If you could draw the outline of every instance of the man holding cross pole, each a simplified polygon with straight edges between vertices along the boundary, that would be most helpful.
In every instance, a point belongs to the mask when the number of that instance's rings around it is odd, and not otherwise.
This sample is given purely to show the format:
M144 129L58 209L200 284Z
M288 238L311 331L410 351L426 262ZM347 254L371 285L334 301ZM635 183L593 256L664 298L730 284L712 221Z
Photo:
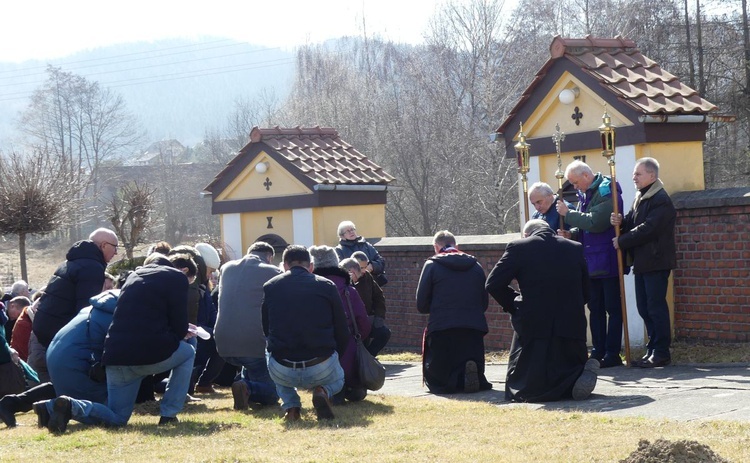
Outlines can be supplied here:
M572 161L565 170L565 177L579 192L579 201L577 210L571 210L562 200L556 203L557 211L571 227L571 231L559 230L558 235L579 241L584 245L584 252L588 267L591 291L588 307L590 312L589 321L593 346L590 357L598 360L602 368L612 367L622 365L620 354L622 342L623 322L617 256L616 250L612 246L612 240L615 236L615 229L610 223L610 216L613 212L613 190L615 190L618 203L618 210L622 210L622 199L620 186L615 189L611 178L598 173L594 174L590 167L582 161Z

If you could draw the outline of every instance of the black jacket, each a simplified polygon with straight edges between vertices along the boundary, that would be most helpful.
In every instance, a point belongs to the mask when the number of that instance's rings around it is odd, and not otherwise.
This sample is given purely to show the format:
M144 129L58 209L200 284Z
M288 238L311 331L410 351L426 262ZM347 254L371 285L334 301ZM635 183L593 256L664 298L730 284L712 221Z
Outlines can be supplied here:
M581 244L558 236L550 229L536 231L528 237L508 243L504 254L490 273L486 285L487 291L505 310L513 315L513 328L525 341L537 338L548 339L554 336L586 341L586 321L584 305L589 301L589 282L587 266ZM520 298L509 286L514 279L519 283Z
M340 356L345 350L349 337L347 321L337 287L332 281L309 272L305 269L295 266L288 271L271 279L263 285L264 297L261 310L263 329L267 339L267 350L277 359L284 359L298 361L330 356L337 350Z
M188 279L165 258L159 258L154 262L139 268L129 276L121 290L111 325L104 343L103 364L108 365L150 365L166 360L175 352L187 333L188 325L187 303L188 289Z
M483 268L473 256L460 252L439 253L425 261L416 292L417 308L420 313L429 313L428 333L455 328L466 328L473 329L486 333L488 328L484 313L488 307L489 299L484 287L485 275Z
M618 240L619 247L627 253L628 263L632 263L634 275L656 271L670 270L676 268L676 247L674 234L676 217L676 211L670 197L664 189L661 181L657 179L645 192L638 191L633 207L624 218L621 227L621 234Z
M45 287L43 295L39 303L39 307L33 322L33 331L41 344L47 347L57 332L78 314L81 309L89 305L89 299L102 292L106 265L102 252L93 241L84 240L76 243L71 247L66 256L66 261L59 266Z
M341 260L351 257L353 253L359 251L364 252L373 268L372 272L375 277L385 271L385 261L373 246L362 237L358 236L356 240L350 240L340 239L338 246L335 249L340 261Z

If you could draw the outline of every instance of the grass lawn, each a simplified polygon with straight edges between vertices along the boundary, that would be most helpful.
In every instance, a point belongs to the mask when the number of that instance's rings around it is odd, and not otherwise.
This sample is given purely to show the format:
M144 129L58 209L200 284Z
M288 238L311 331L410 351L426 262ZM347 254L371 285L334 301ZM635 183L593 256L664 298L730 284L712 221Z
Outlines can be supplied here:
M637 418L614 418L601 414L531 410L470 401L399 397L371 394L364 402L335 407L336 418L328 422L316 422L309 393L302 393L303 413L301 422L288 424L281 419L281 408L272 407L241 412L232 410L231 390L221 388L217 394L203 395L203 402L187 404L178 424L158 428L158 406L140 407L126 428L106 429L71 422L65 434L57 436L37 427L34 413L18 414L19 427L0 430L0 462L49 462L60 461L83 462L155 461L186 462L285 461L350 462L365 459L380 462L610 462L622 460L636 449L640 439L697 440L731 461L750 461L750 424L731 422L678 422Z

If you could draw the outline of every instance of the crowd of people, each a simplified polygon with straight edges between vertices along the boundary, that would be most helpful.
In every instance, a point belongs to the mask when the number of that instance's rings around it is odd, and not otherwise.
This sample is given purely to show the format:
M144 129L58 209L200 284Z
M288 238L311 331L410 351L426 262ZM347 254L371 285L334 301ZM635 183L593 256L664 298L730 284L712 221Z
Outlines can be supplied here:
M214 392L213 381L229 367L234 409L281 404L286 421L300 421L302 404L297 388L311 389L313 407L319 420L334 418L334 405L364 400L368 392L358 376L356 332L371 355L377 356L390 340L383 285L387 283L384 258L357 231L351 220L338 224L338 247L289 245L276 265L274 247L261 241L252 244L242 258L223 262L221 253L207 242L173 247L162 241L151 246L142 265L115 277L105 271L120 246L116 234L105 228L97 229L86 239L74 244L45 287L32 294L24 281L14 284L0 313L0 418L9 427L16 426L16 414L34 410L38 425L58 434L65 431L70 420L112 426L126 426L137 403L152 400L161 393L159 426L174 423L185 403L197 394ZM626 265L634 274L637 306L648 333L647 354L633 365L648 368L670 364L670 332L666 293L669 274L675 265L674 208L658 176L659 163L651 158L638 159L632 178L638 190L632 209L623 217L621 186L579 160L570 164L564 174L580 195L576 206L565 201L545 183L532 184L530 198L537 213L523 228L523 238L510 243L488 276L476 258L461 251L452 232L441 230L433 236L434 255L425 261L416 290L416 309L429 316L422 343L424 383L433 394L475 392L493 388L485 375L484 336L490 331L485 316L491 295L509 315L514 330L504 391L508 401L539 402L569 398L585 400L595 388L598 369L621 365L622 313L617 252L624 252ZM588 352L585 308L588 304L592 350Z

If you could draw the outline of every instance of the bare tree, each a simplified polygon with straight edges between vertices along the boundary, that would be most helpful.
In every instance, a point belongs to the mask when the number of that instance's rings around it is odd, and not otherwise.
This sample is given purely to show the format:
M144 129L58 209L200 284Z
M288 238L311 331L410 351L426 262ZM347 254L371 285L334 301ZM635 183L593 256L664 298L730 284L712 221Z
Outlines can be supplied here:
M154 207L155 188L151 188L143 183L134 182L120 187L112 197L109 204L109 219L125 250L128 259L133 259L133 250L136 245L145 242L144 237L152 223L152 215Z
M68 161L70 174L68 181L80 186L79 191L89 190L86 195L96 198L98 194L97 184L99 167L105 162L130 153L143 137L134 116L129 113L122 97L105 88L80 76L49 65L47 71L48 77L42 86L35 91L28 106L19 119L18 128L26 136L30 146L36 146ZM73 221L80 225L84 219L80 216Z
M76 208L79 184L67 181L69 177L76 174L70 171L70 163L66 156L38 148L29 155L15 152L5 155L0 152L0 202L0 234L18 235L21 273L23 279L28 281L26 261L26 240L28 235L37 234L43 235L56 230L65 224L69 211Z

